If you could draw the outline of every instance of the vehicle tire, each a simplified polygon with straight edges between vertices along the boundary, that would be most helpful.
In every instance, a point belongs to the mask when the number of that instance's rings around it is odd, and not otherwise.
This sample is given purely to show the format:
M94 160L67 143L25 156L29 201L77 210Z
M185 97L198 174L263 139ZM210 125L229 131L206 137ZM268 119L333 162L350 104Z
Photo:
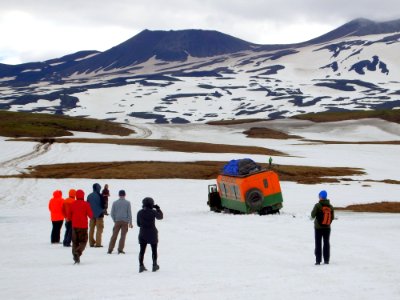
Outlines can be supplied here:
M268 207L264 207L262 208L258 211L259 215L266 215L271 214L272 210L272 207L266 206Z
M258 189L256 188L252 188L254 189L251 189L246 192L245 201L249 208L253 211L257 211L261 209L262 207L263 200L263 196L262 192Z

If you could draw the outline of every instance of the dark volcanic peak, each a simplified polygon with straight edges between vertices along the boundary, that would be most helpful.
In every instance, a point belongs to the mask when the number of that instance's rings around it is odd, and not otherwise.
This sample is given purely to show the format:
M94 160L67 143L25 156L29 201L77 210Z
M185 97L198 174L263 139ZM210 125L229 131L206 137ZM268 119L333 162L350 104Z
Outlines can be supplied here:
M382 34L389 33L400 32L400 19L391 21L381 22L375 22L367 19L363 19L362 18L354 20L348 24L352 23L357 27L356 31L351 35L356 36L360 36L374 34Z
M382 34L389 33L400 32L400 19L391 21L383 22L375 22L364 18L360 18L351 21L321 36L301 44L314 44L326 42L348 36L362 36L376 34Z
M152 57L166 61L184 61L189 55L195 57L209 57L213 56L233 53L244 50L250 49L256 45L228 35L216 31L202 30L156 31L145 30L130 39L88 60L79 66L79 70L69 70L69 72L74 71L83 72L92 71L102 68L106 69L121 68L141 63L146 61Z
M195 57L208 57L217 55L233 53L244 50L250 49L253 44L217 31L205 30L192 30L166 31L156 31L144 30L136 36L122 44L120 44L129 47L135 47L137 43L146 44L152 48L153 53L158 59L167 60L185 60L188 54Z

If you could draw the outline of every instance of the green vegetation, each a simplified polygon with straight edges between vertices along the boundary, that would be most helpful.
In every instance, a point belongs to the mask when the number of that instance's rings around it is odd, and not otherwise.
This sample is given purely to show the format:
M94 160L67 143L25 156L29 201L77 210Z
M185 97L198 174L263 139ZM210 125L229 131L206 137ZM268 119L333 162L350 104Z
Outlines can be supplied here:
M352 120L368 118L379 118L387 121L396 123L400 123L400 110L378 110L364 111L358 111L333 112L310 113L293 116L292 118L311 121L316 122L332 122L337 121Z
M123 127L119 124L106 121L87 118L34 113L18 112L0 111L0 136L11 137L47 137L70 136L72 135L71 131L91 132L104 134L126 136L134 132L134 131Z

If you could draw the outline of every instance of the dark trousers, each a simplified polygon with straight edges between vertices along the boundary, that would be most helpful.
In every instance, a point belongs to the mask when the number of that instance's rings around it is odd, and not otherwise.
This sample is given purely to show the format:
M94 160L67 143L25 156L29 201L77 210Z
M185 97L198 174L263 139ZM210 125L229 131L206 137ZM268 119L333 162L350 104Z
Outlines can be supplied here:
M58 243L60 242L60 238L61 230L63 224L63 220L59 220L61 221L52 221L51 241L51 243Z
M147 245L147 243L140 243L140 247L139 260L140 265L141 265L145 264L143 262L146 249ZM157 245L159 244L151 244L152 254L153 265L157 265Z
M121 235L119 240L118 251L123 251L125 245L125 241L128 230L128 222L120 221L116 221L114 226L113 228L113 232L112 236L110 240L108 251L111 252L114 248L119 233L121 230Z
M325 228L319 229L315 228L315 249L316 263L321 263L322 255L323 254L324 261L325 263L329 263L330 255L330 240L329 242L331 229L329 228ZM322 245L322 239L323 241L323 248Z
M86 246L88 239L88 229L86 228L73 228L72 231L72 253L74 257L75 258L79 258L82 254Z
M72 222L70 221L66 221L65 224L65 233L63 243L64 246L71 246L72 236Z

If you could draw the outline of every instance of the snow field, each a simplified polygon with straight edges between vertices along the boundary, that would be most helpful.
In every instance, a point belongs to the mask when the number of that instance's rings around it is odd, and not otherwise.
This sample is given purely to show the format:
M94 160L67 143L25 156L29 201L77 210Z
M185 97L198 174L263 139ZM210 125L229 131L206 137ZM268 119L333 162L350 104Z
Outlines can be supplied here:
M2 178L0 197L0 245L2 252L0 259L0 299L86 299L90 298L111 299L338 299L398 299L400 294L398 265L400 258L396 249L400 248L400 219L397 214L356 213L336 211L336 219L332 225L330 265L314 266L314 238L313 223L309 217L320 190L325 189L334 206L385 201L399 201L400 185L360 181L368 178L375 179L398 179L398 145L332 145L310 144L295 140L248 139L240 132L258 124L249 124L226 127L189 124L162 126L145 124L137 127L152 138L177 139L243 145L261 146L287 152L291 157L274 157L274 163L325 166L347 166L364 168L368 175L352 177L355 181L332 184L304 185L291 182L281 182L284 200L281 214L269 216L219 214L210 212L207 203L207 184L214 184L215 180L98 180L102 186L108 182L111 192L110 207L120 189L125 189L133 208L134 223L143 198L151 195L164 211L164 220L157 222L160 237L159 250L160 272L138 273L138 230L136 226L128 232L124 255L106 254L113 224L111 217L105 217L104 248L86 248L79 265L74 265L70 248L50 244L51 223L47 206L54 190L61 189L65 197L70 188L83 189L87 196L96 180L82 179L26 179ZM236 154L175 153L134 146L79 144L53 144L49 151L26 159L12 160L32 152L35 143L11 142L0 139L0 156L1 172L18 172L29 165L66 162L128 160L172 160L189 161L206 159L227 160L240 157ZM308 122L294 122L276 121L271 124L292 134L329 140L333 138L377 140L384 137L398 140L398 125L360 121L352 123L322 124L312 125ZM151 250L147 249L145 264L151 269ZM266 162L269 157L246 155L260 162ZM79 137L95 137L82 132Z
M60 188L66 193L70 187L83 188L88 194L93 180L26 180L8 179L3 182L6 197L2 196L2 216L0 220L0 229L4 238L0 241L3 254L1 260L3 271L0 276L5 288L0 289L0 297L4 299L21 299L29 296L33 299L85 299L89 297L104 299L118 298L127 299L262 299L266 298L281 299L335 299L342 297L349 299L374 299L382 297L395 300L399 295L397 266L400 261L395 249L399 248L398 230L400 226L400 220L397 215L361 214L338 212L332 228L331 265L313 266L313 224L308 216L316 200L319 189L326 188L332 197L333 205L340 196L340 187L326 186L306 186L283 182L284 204L281 215L266 216L217 214L209 211L206 205L207 185L214 181L178 180L109 180L100 184L108 183L112 189L111 204L118 190L124 188L136 214L144 197L151 195L164 211L165 219L157 222L160 237L159 250L159 263L161 268L158 273L138 273L138 261L137 227L129 230L125 247L126 255L106 254L112 227L111 217L106 217L103 238L104 248L86 248L79 266L73 265L71 250L60 245L51 245L49 239L51 227L46 205L53 189ZM145 258L146 267L151 267L149 248Z

